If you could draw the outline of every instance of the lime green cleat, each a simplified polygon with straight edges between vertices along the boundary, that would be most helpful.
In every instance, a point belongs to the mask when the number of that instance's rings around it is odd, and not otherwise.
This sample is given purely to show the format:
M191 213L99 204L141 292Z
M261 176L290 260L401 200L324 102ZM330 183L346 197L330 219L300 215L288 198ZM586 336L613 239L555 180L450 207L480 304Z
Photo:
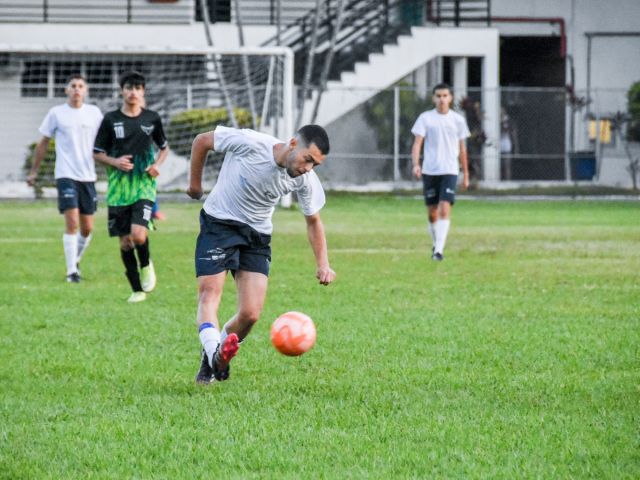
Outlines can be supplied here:
M146 293L144 292L132 292L131 296L128 299L128 303L138 303L146 300Z
M156 285L156 277L154 269L153 263L150 259L148 266L141 269L141 283L143 291L147 293L153 291Z

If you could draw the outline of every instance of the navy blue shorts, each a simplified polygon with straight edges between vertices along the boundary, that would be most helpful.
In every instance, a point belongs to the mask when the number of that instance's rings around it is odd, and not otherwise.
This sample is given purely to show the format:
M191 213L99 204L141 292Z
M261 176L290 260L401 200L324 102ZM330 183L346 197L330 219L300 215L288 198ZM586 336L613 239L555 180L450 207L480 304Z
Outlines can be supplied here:
M426 175L422 174L424 198L426 205L431 206L436 205L440 202L445 201L453 205L455 202L455 195L458 176L456 175Z
M149 228L152 216L153 201L146 199L142 199L130 205L124 206L108 206L108 228L110 237L120 237L129 235L131 232L131 225L134 224Z
M94 182L82 182L67 178L56 179L56 184L58 195L58 208L60 213L64 213L66 210L78 208L80 213L84 215L93 215L97 209L97 197Z
M268 277L271 258L271 235L262 234L246 224L237 221L217 219L207 214L201 209L200 218L200 233L197 239L195 257L196 276L213 275L229 270L234 273L238 270L261 273Z

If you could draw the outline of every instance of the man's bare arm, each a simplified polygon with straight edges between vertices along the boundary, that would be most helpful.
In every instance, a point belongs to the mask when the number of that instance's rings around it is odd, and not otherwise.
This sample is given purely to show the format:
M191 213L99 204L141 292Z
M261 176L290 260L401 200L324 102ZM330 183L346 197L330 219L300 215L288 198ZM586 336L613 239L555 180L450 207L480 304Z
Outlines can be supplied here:
M334 281L336 277L336 273L331 269L328 258L328 253L326 240L323 223L319 213L305 217L307 225L307 232L309 241L316 260L317 269L316 272L316 277L322 285L327 285Z
M102 152L94 152L93 156L95 161L111 166L123 171L129 171L133 169L134 165L132 161L132 155L124 155L120 157L116 158L110 157L106 153Z
M463 172L463 180L462 185L464 191L469 187L469 179L468 160L468 156L465 141L460 139L459 148L459 162Z
M422 166L420 161L424 139L424 137L419 135L415 135L415 139L412 148L412 152L413 172L416 178L421 178L422 174Z
M202 177L204 166L208 152L214 149L214 139L213 132L209 131L196 136L192 144L189 186L186 193L193 199L198 199L203 195L202 184Z
M27 181L28 185L33 186L39 169L42 161L46 155L51 137L43 136L37 145L34 151L34 157L33 164L27 177Z

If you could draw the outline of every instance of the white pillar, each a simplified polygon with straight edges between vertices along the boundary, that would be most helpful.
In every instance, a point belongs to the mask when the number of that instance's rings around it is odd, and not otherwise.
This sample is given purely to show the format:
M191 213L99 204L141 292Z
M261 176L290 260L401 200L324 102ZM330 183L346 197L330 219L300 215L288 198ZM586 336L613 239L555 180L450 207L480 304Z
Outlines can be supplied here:
M467 96L468 82L468 61L466 57L451 57L453 76L453 86L452 84L456 105L463 98Z
M484 181L490 183L494 183L500 181L500 153L499 149L500 141L500 96L498 72L499 72L499 49L497 43L495 49L489 52L483 57L482 70L482 91L483 121L483 129L487 137L487 143L484 147L483 171Z
M400 88L396 85L393 90L394 94L394 129L393 142L394 146L393 155L393 178L394 182L398 182L400 179L399 156L400 122Z
M438 56L432 60L428 62L427 67L428 71L427 72L427 86L429 90L427 93L427 97L431 97L431 89L437 84L442 82L442 56Z

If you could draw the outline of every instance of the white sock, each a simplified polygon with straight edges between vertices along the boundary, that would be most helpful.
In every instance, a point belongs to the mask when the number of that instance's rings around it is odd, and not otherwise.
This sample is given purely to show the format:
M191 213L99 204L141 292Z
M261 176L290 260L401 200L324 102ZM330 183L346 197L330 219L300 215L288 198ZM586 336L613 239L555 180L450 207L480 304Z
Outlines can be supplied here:
M208 359L210 366L212 366L212 360L218 346L220 342L220 332L210 323L202 323L199 328L199 337Z
M76 234L68 234L64 233L63 236L63 245L66 263L67 271L67 275L69 275L77 271L76 263L77 265L77 259L78 243Z
M434 222L428 222L428 230L432 240L432 244L435 246L436 242L436 231L435 227L436 223Z
M92 236L90 233L87 237L83 237L81 233L78 233L77 237L78 239L77 259L77 263L79 263L80 262L83 255L90 243Z
M445 246L446 240L450 225L450 219L440 219L436 222L435 229L436 233L435 252L442 254Z

